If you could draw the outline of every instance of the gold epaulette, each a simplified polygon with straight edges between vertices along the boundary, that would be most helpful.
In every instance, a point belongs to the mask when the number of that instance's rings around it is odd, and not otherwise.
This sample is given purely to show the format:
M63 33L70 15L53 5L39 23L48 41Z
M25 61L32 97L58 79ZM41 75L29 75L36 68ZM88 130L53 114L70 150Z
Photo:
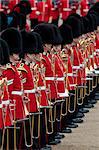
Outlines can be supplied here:
M12 69L15 73L15 70L11 65L9 62L6 66L6 69Z
M23 71L27 72L27 71L24 67L24 63L21 63L17 69L19 71Z
M41 58L40 57L41 61L46 61L46 59L42 57Z

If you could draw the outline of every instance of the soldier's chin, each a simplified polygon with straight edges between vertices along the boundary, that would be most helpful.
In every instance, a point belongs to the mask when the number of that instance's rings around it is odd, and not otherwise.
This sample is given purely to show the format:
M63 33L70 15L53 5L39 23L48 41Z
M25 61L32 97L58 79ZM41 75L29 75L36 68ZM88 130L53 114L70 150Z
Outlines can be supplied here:
M19 60L15 60L15 63L18 64L19 62Z

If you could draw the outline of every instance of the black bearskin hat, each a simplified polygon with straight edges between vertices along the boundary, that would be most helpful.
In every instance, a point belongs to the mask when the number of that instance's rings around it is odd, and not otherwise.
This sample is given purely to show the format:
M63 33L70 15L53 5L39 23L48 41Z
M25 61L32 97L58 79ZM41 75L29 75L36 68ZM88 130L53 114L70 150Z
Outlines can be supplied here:
M42 53L44 52L42 39L40 35L41 34L37 34L39 33L33 31L32 33L36 36L37 44L38 45L37 49L35 53ZM38 49L38 52L37 51Z
M85 34L89 32L89 19L85 16L83 17L82 17L84 29L83 32L83 34Z
M29 53L29 54L33 54L35 50L36 53L36 50L38 54L39 53L37 47L38 47L37 42L36 36L32 33L30 32L25 31L27 30L23 30L21 31L22 39L23 47L22 45L23 51L22 50L23 54L23 55Z
M73 36L71 27L68 25L67 26L64 22L64 24L62 24L59 28L61 35L63 38L62 44L64 45L67 44L71 44L73 41Z
M0 38L0 63L1 65L5 65L10 62L9 57L9 49L7 44L4 40Z
M4 30L1 35L1 38L5 40L7 43L9 47L10 55L15 54L19 54L22 50L22 38L20 32L15 28L9 28L5 30Z
M42 23L37 25L36 25L34 29L34 33L35 32L39 33L42 39L44 45L45 44L54 44L54 41L55 37L54 36L53 25L48 23Z
M67 25L71 26L73 35L73 38L79 38L77 37L81 36L82 32L82 26L81 21L77 18L73 16L72 16L68 18L66 22Z
M62 39L63 41L61 34L60 35L60 30L59 29L56 25L52 24L52 29L54 33L53 32L54 36L54 41L53 45L58 45L62 44Z

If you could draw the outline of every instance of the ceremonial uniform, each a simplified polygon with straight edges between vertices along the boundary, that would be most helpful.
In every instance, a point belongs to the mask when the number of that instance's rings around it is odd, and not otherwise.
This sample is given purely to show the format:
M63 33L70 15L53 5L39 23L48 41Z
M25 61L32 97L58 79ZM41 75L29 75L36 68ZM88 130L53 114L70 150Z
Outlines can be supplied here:
M88 2L87 0L81 0L80 6L81 8L80 7L81 11L81 15L84 16L86 15L89 9Z
M7 77L8 87L9 97L12 101L13 104L15 99L15 105L13 109L15 109L16 113L16 114L15 118L17 119L21 119L25 117L24 107L22 97L22 93L23 95L21 85L20 78L15 66L11 65L9 65L6 71L3 72L4 77ZM13 119L14 117L14 111L13 113ZM20 108L22 109L19 109L19 107L20 105L21 106Z
M54 72L53 74L53 69L51 63L51 62L48 57L49 56L43 55L42 56L42 64L44 65L45 69L45 77L47 89L48 88L50 84L51 99L53 100L57 98L57 91L54 79L55 79Z
M23 93L24 91L26 98L27 96L28 101L26 105L29 112L37 112L37 107L36 98L35 94L36 90L34 86L33 78L31 73L30 66L23 63L21 64L19 64L18 70L22 72L20 74L22 82L23 86L22 84L23 88Z
M69 1L67 0L61 0L60 9L60 13L62 14L62 18L63 20L67 19L67 18L69 15L71 10L69 5Z

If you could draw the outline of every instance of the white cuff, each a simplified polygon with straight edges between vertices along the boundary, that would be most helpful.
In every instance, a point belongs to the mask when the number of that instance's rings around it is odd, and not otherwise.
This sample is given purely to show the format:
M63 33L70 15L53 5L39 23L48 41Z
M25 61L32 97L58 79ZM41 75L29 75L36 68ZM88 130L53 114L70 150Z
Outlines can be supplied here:
M10 100L2 100L2 104L5 105L9 105L10 104Z
M4 105L0 104L0 108L4 107L2 106Z

